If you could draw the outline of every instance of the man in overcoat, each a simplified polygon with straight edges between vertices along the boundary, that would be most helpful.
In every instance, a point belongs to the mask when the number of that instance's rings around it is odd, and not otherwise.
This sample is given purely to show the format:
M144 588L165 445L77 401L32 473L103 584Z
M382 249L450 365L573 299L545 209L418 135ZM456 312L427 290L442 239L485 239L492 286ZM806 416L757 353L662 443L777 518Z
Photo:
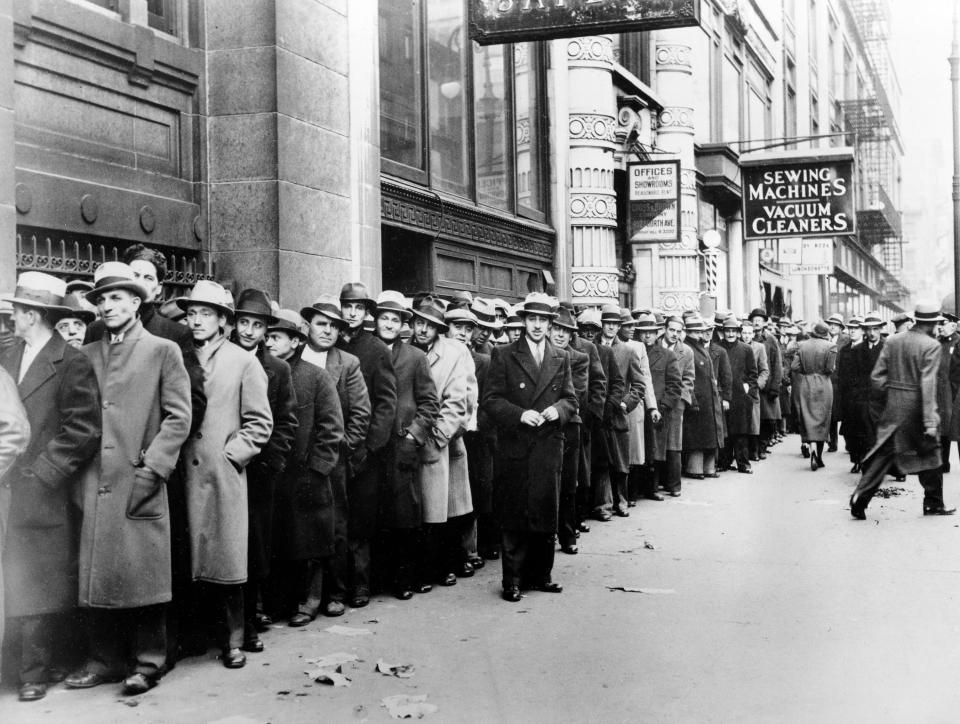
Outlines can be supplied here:
M761 407L760 398L769 382L769 376L770 372L766 349L764 343L756 341L753 325L747 320L741 323L740 332L740 340L752 348L757 369L757 385L759 394L757 398L753 400L751 421L748 439L749 457L750 461L758 461L766 458L767 454L761 449L760 440L760 425ZM783 354L783 347L781 343L782 359L785 373L781 379L788 379L789 365L786 358ZM784 392L781 386L781 414L783 411ZM780 428L781 421L778 425L778 436Z
M185 310L199 360L204 372L207 407L201 428L189 437L182 451L187 463L187 499L191 541L191 560L194 579L205 586L205 597L217 618L219 646L222 650L222 663L228 668L241 668L247 661L242 649L245 622L243 588L248 572L248 513L246 467L269 441L273 425L267 389L267 377L257 358L231 342L225 337L225 328L234 311L227 305L225 289L215 282L200 280L187 296L178 300L178 305Z
M956 509L945 507L943 499L939 435L940 418L937 409L937 377L941 354L940 346L933 337L936 324L943 319L936 304L921 301L916 304L914 316L916 324L910 331L892 336L886 341L871 375L874 389L886 392L886 402L878 423L875 443L863 460L861 480L850 499L850 510L854 518L864 520L866 508L883 481L884 476L895 463L902 474L917 474L924 489L923 515L952 515Z
M839 425L842 419L845 402L842 385L839 376L842 366L842 360L841 353L844 348L855 341L845 329L843 316L837 312L829 316L826 321L828 333L828 339L836 346L839 364L835 367L832 379L833 389L833 407L832 418L830 422L828 452L835 452L837 448L839 429ZM855 334L859 332L859 322L848 327Z
M694 400L695 374L694 351L684 343L685 321L680 316L672 316L664 319L664 334L661 343L664 347L676 354L681 376L681 394L677 405L671 410L667 420L667 452L665 476L660 482L669 496L677 497L681 494L683 437L683 423L685 412Z
M426 355L419 349L400 340L400 331L404 321L409 322L412 316L405 299L399 292L388 290L378 295L375 313L375 334L388 346L397 379L398 399L393 434L386 450L386 468L380 500L380 524L386 532L387 573L394 596L400 600L409 600L415 592L427 592L432 587L430 583L417 580L417 539L423 519L419 476L422 453L434 427L439 409L439 399Z
M717 470L723 468L720 462L727 435L727 423L726 416L732 396L732 373L729 360L725 350L719 341L714 341L715 328L712 334L703 334L703 342L704 348L711 359L720 396L723 413L720 417L720 424L719 438L722 442L721 449L717 450L716 465L711 469L708 465L704 472L705 477L716 478L718 474Z
M54 665L54 648L63 613L73 609L77 600L77 520L73 513L72 492L82 470L95 453L101 436L100 396L95 373L87 357L69 345L53 329L58 313L63 311L65 283L49 274L28 271L20 275L12 300L12 322L17 340L0 355L0 364L17 383L17 391L28 418L31 434L30 444L1 482L9 490L10 504L3 553L5 612L9 624L18 628L21 635L19 672L21 701L37 700L45 695L50 670Z
M620 309L621 323L614 346L615 353L618 346L624 345L632 351L639 361L642 382L644 391L643 403L627 414L629 438L628 461L629 469L627 481L623 491L625 498L621 503L621 507L634 507L639 493L642 466L645 462L646 447L645 438L645 430L648 414L658 406L653 387L646 346L635 338L636 320L628 309Z
M647 500L663 500L658 491L659 485L667 480L666 469L668 433L667 422L673 410L679 402L682 391L682 383L678 359L675 353L658 343L660 327L653 313L641 313L637 320L637 330L646 349L652 382L652 391L657 401L657 408L649 411L648 423L645 428L646 462L642 470L640 493Z
M343 286L340 294L341 314L346 325L337 342L338 348L358 358L370 401L371 413L366 439L351 455L348 464L347 498L349 515L348 528L348 574L349 602L352 607L364 607L370 602L371 542L377 531L378 494L382 477L385 473L383 452L392 437L397 403L396 377L389 351L383 342L364 329L364 318L375 310L375 301L370 297L366 285L360 282L350 282Z
M552 575L563 447L563 427L576 414L578 405L567 353L554 347L547 338L548 327L555 316L549 296L534 292L527 296L520 312L526 328L523 339L494 351L483 406L502 432L500 453L505 472L497 492L497 507L501 517L502 537L503 600L517 603L521 598L521 586L548 592L562 593L562 585L552 580Z
M722 345L727 354L731 371L731 398L729 408L726 412L728 459L735 463L738 473L752 474L749 457L748 438L751 432L753 413L753 403L758 399L758 392L756 359L752 348L740 340L740 322L732 315L723 321L722 327L724 338Z
M875 409L875 395L871 379L871 374L884 344L881 333L884 322L877 313L868 313L859 324L864 336L860 342L850 344L845 347L843 357L838 353L837 366L844 360L845 368L839 377L842 385L845 410L843 414L842 429L852 464L851 473L861 472L861 462L865 454L873 445L876 418L879 414Z
M938 409L941 419L940 425L941 435L941 451L943 473L950 473L950 453L951 441L950 432L952 425L953 399L950 377L950 367L954 350L960 340L960 334L957 330L958 318L951 313L943 313L945 320L939 327L938 334L942 354L938 377Z
M127 264L109 261L96 269L94 287L86 296L96 304L104 324L103 338L82 348L97 374L103 404L102 421L103 430L99 454L85 472L80 490L83 518L80 542L79 605L87 610L89 645L86 665L66 678L66 686L84 689L125 676L124 694L141 694L155 686L166 667L167 648L165 604L172 598L170 520L165 483L175 469L180 450L189 433L191 421L190 382L178 344L146 332L137 315L147 293Z
M344 435L336 466L331 474L335 511L335 548L333 557L327 560L322 570L315 569L315 573L321 576L326 602L323 608L324 615L332 617L344 615L349 573L348 529L350 516L347 483L351 459L361 460L363 453L356 454L366 443L371 416L371 404L358 357L336 347L340 334L347 325L343 319L339 298L323 294L318 296L312 305L301 309L301 314L308 326L308 337L301 353L302 359L327 371L335 381L344 421ZM321 601L310 597L298 609L308 618L298 617L290 623L297 626L304 625L320 611ZM315 591L318 586L312 585L308 590Z
M327 371L303 360L300 356L308 335L306 322L295 310L280 309L268 329L267 347L272 354L289 365L296 399L296 418L295 435L276 488L273 510L274 526L270 591L274 610L289 618L289 623L294 626L309 623L323 599L323 565L333 555L335 547L334 497L331 476L339 458L344 432L343 416L335 381ZM308 602L304 610L300 611L300 602Z
M784 371L780 345L775 335L766 329L769 316L763 308L757 308L750 312L750 321L754 327L755 340L764 344L766 350L769 375L764 391L758 393L760 399L761 427L760 436L761 450L767 451L774 441L782 414L779 399Z
M702 479L706 476L716 477L716 452L723 445L723 417L724 409L712 359L702 340L710 334L709 328L698 314L687 317L685 328L685 343L693 352L695 375L694 386L690 406L685 410L683 420L683 450L687 457L686 472L690 478Z
M456 571L463 565L461 531L448 525L448 521L471 513L473 509L469 480L469 472L463 434L468 428L472 412L476 405L476 372L472 356L465 345L440 334L448 329L444 306L438 298L428 295L412 310L414 316L412 344L425 353L439 398L439 411L423 449L420 476L423 524L420 552L420 581L427 584L436 578L442 586L451 586L457 583Z
M262 619L262 598L270 572L274 494L275 487L284 470L297 428L295 389L287 362L271 354L265 344L268 326L275 322L269 294L259 289L245 289L237 296L234 315L235 323L230 340L257 358L267 377L267 389L273 424L270 439L246 468L248 509L248 579L244 587L244 609L245 615L243 651L260 652L264 648L258 632L266 628Z

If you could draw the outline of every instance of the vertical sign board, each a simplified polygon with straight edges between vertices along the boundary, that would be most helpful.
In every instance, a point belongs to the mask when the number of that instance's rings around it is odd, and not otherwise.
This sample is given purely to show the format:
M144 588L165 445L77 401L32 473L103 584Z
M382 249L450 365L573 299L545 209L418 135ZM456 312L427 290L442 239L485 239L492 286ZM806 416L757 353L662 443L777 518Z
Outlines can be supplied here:
M741 155L743 231L745 240L757 240L786 237L817 238L856 234L856 216L854 207L853 168L853 149L846 148L794 151L777 154L760 152Z
M619 33L646 31L665 28L696 26L700 24L700 0L470 0L469 5L469 22L470 38L482 45L509 43L557 38L584 37L608 32Z
M832 238L818 238L814 239L803 239L802 248L802 262L792 267L793 274L828 275L833 274L834 266L834 246Z
M680 242L680 161L640 162L628 164L627 172L628 184L629 226L628 231L630 241L643 242Z

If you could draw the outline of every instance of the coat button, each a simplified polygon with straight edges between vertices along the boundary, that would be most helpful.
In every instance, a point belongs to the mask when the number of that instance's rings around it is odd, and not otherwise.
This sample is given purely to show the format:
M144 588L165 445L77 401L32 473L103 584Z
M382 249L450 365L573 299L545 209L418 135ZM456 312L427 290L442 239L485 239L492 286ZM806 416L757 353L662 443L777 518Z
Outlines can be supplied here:
M103 409L107 409L108 408L110 404L107 400L102 403L102 407Z
M192 463L194 466L198 466L199 465L199 461L195 459L192 462Z
M196 437L198 439L202 439L203 435L202 436L202 432L197 432Z
M109 488L104 487L100 487L98 490L98 495L103 496L109 493Z

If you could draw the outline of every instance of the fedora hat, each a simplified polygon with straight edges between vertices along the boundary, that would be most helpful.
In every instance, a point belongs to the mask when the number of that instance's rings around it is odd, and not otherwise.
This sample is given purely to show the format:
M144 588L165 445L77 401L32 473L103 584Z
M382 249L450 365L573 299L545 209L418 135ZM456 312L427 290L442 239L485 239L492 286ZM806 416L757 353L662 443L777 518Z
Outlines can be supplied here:
M16 289L9 301L13 304L58 312L64 312L64 299L66 295L66 285L62 280L54 276L40 272L24 272L18 277Z
M99 265L94 273L94 282L92 290L84 294L87 300L94 305L102 293L116 289L125 289L139 296L145 302L148 295L146 288L135 276L133 271L129 265L122 262L110 261Z
M650 312L641 312L636 321L637 326L636 330L640 332L653 332L658 331L660 326L657 321L656 316Z
M230 318L233 314L233 310L228 300L228 291L216 281L200 279L192 288L188 296L181 297L176 300L178 306L186 312L191 305L203 305L214 309Z
M768 313L762 308L754 308L749 314L749 318L752 319L757 316L761 317L765 320L769 319Z
M414 316L436 325L442 330L448 330L448 325L444 320L445 308L445 304L440 298L433 295L428 295L422 298L412 311Z
M508 308L508 315L506 323L504 325L504 329L518 329L522 330L524 327L523 321L517 313L517 309L519 305Z
M865 315L860 324L861 327L879 327L884 325L885 323L876 311Z
M927 300L923 300L916 303L913 318L919 323L940 322L945 320L940 311L940 305L935 302Z
M842 326L844 325L844 321L843 316L838 313L834 313L829 316L826 320L826 324L834 324Z
M723 330L731 329L740 330L742 323L738 320L736 316L731 313L730 315L721 320L721 326Z
M685 319L685 330L688 332L707 331L710 329L700 315L696 314L693 314Z
M13 307L11 302L12 294L8 292L6 293L0 293L0 315L13 315Z
M341 290L339 300L341 303L346 302L362 302L372 312L375 308L376 304L375 300L370 296L367 286L361 282L349 282L344 284Z
M558 327L572 332L576 332L578 328L576 323L570 310L562 306L557 309L557 315L552 323Z
M244 314L263 318L269 326L275 319L271 299L268 293L259 289L249 288L242 290L236 299L234 312L238 315Z
M612 304L602 305L600 312L600 319L601 323L622 323L620 308L618 305Z
M726 319L733 315L732 310L716 309L713 319L714 326L722 326Z
M375 303L374 317L383 312L390 312L398 314L403 321L408 321L412 316L408 301L404 295L397 291L391 290L384 290L378 296Z
M160 315L173 321L179 321L185 317L185 311L179 307L176 299L171 299L161 304L158 310Z
M301 315L292 309L281 309L277 311L268 327L268 332L280 331L306 339L308 335L307 324Z
M849 329L853 329L860 328L862 322L862 318L856 315L847 320L846 327Z
M451 323L467 323L478 327L478 319L471 309L461 306L449 307L444 314L444 320L448 325Z
M94 286L92 282L81 279L72 279L66 283L66 294L70 294L75 291L81 291L86 292L92 290Z
M822 339L827 339L829 335L829 330L826 324L823 322L818 321L813 326L810 332L810 336Z
M63 313L59 315L60 319L76 318L88 325L96 319L97 315L94 307L84 300L77 297L76 295L68 294L64 300Z
M602 326L602 318L599 311L590 307L580 313L577 318L577 322L579 327L593 326L599 328Z
M906 312L899 312L891 319L892 323L896 326L908 321L912 322L914 320L912 316Z
M556 316L553 301L548 295L538 292L531 292L526 297L521 307L517 310L517 314L522 317L531 314L547 317L552 319Z
M332 295L326 294L320 294L311 306L302 308L300 311L302 318L309 324L313 317L320 313L332 322L342 328L347 326L341 314L340 300Z
M493 330L499 329L500 325L497 320L496 313L496 309L492 301L479 297L475 297L469 308L476 318L478 326Z

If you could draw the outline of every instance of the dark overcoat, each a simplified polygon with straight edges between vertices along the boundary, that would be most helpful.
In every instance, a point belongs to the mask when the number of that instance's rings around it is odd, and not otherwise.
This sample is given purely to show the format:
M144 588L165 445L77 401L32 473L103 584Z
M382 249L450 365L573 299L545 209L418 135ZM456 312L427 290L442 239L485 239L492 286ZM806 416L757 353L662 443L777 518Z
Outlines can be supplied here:
M713 361L701 342L688 338L684 343L692 351L695 371L694 385L691 403L683 413L683 451L711 450L723 447L723 414L720 394L714 371Z
M434 427L439 410L439 398L426 355L422 350L398 340L391 347L392 361L396 375L398 396L393 439L387 449L387 465L383 483L384 494L380 497L380 524L387 529L418 529L422 522L422 505L418 469L402 469L397 465L396 448L398 441L409 433L421 448L426 444Z
M951 439L956 441L960 440L960 344L954 346L950 361L949 369L949 373L951 388L951 394L953 395L951 416L950 435Z
M297 403L295 411L296 421L295 434L285 467L276 487L274 506L274 556L282 560L306 560L333 555L335 517L331 474L337 464L344 433L343 416L334 380L328 372L297 357L290 360L291 377Z
M189 435L191 424L190 382L178 344L149 334L139 322L125 333L122 342L111 343L107 335L82 349L96 372L103 402L102 435L99 453L84 473L81 490L83 518L80 541L79 576L79 605L94 608L136 608L172 600L171 548L171 524L165 483L174 471L183 444Z
M613 443L616 438L617 428L625 425L625 419L621 407L621 402L625 393L625 382L612 349L604 345L595 345L606 382L606 391L602 416L596 420L592 438L592 462L598 469L609 467L619 470L625 465L625 460L621 461L619 454L619 446Z
M940 341L941 347L941 361L938 372L937 400L941 434L944 437L949 437L952 426L953 398L950 376L950 364L953 352L957 344L960 334L955 333L949 337Z
M729 359L724 348L719 343L712 343L706 348L711 359L717 384L718 392L722 401L730 402L732 395L732 374ZM721 422L720 439L725 440L727 436L726 415L721 411Z
M643 405L644 395L644 375L640 359L629 344L615 338L609 348L613 353L624 382L624 391L620 407L611 413L612 427L608 430L611 467L623 473L628 473L631 459L630 454L631 428L629 416L634 410Z
M3 560L6 616L34 615L69 610L77 604L77 512L72 502L74 489L82 470L97 450L101 434L101 407L99 389L93 368L86 356L66 343L56 331L35 358L17 388L28 417L31 433L29 444L2 482L10 487L11 498ZM23 340L18 340L0 356L0 363L13 379L17 379L24 348Z
M726 414L727 432L728 436L752 434L752 423L754 402L759 398L758 375L755 355L752 347L738 340L732 343L724 342L722 346L726 350L731 372L731 390L730 407Z
M349 353L358 359L369 399L370 411L369 423L364 442L369 451L378 451L388 443L393 433L397 404L397 382L390 351L382 340L363 330L353 331L350 340L341 335L337 345L338 348Z
M829 440L834 400L834 386L831 376L834 371L837 355L836 345L826 339L813 337L798 344L798 352L793 361L792 371L797 373L796 382L799 419L802 441L807 442L825 442Z
M937 411L937 378L941 357L940 344L918 327L908 331L892 335L886 341L871 376L874 389L886 395L885 404L878 423L875 443L864 459L864 465L888 440L892 441L897 467L903 474L913 474L939 468L941 464L939 437L931 439L923 435L926 428L939 428L940 417Z
M850 342L841 348L838 347L834 373L832 377L834 384L834 395L832 419L841 422L841 433L858 435L860 427L856 419L859 414L856 394L858 371L857 367L858 351L863 342ZM851 429L847 429L848 418L851 422Z
M594 421L602 420L607 391L607 378L596 345L578 336L574 336L570 341L569 348L588 355L588 370L587 393L580 402L579 415L584 425L592 425Z
M695 374L694 355L691 348L681 341L672 346L663 346L676 354L681 377L681 395L679 403L671 410L667 423L667 450L676 452L683 451L683 420L685 413L685 409L689 407L693 398L695 382Z
M845 435L866 438L872 441L874 431L876 415L872 414L875 395L872 387L871 374L884 344L882 339L871 348L865 339L855 345L849 345L844 349L849 351L847 363L848 368L841 379L845 409L843 414L841 432ZM841 356L838 352L837 365L841 360Z
M577 412L577 402L568 355L545 340L543 360L538 368L524 336L514 343L494 350L487 387L482 405L501 431L500 442L500 459L504 467L495 495L495 505L503 530L557 533L560 480L563 446L563 428ZM546 422L536 428L520 423L521 414L528 410L542 411L552 405L560 415L556 421Z
M833 391L832 423L841 422L845 404L845 398L842 380L840 379L842 355L845 348L854 342L846 332L841 332L837 337L829 340L835 344L837 351L837 359L831 379Z
M791 374L792 361L797 352L797 342L781 344L782 365L783 373L781 382L780 406L783 417L787 417L793 414L792 372Z
M782 413L779 398L784 371L780 344L773 333L764 331L763 341L767 354L767 360L769 368L769 375L766 387L760 395L761 415L761 420L782 420Z
M467 455L468 471L473 509L477 515L486 515L492 513L492 499L494 468L495 441L496 437L495 428L485 411L478 406L484 392L490 364L490 355L478 352L471 348L471 355L474 361L477 386L477 406L474 423L468 424L468 429L463 438Z
M678 359L675 353L659 344L655 343L647 348L647 353L654 392L662 419L659 425L654 425L650 420L645 428L648 460L663 461L666 457L670 415L680 401L682 390L682 381Z

